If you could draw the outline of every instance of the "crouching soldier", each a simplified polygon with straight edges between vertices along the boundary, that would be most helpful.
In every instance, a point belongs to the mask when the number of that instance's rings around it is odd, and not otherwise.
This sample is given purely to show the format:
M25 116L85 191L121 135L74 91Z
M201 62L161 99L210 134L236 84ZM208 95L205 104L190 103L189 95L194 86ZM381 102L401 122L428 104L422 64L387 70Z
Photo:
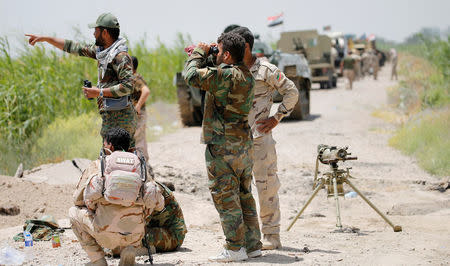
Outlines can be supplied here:
M127 152L130 146L131 136L124 128L113 128L106 132L104 140L104 150L106 155L95 161L83 172L74 195L75 206L69 209L69 215L73 231L91 261L88 265L107 265L103 249L107 248L120 255L119 265L135 265L136 248L140 247L145 233L145 220L154 210L162 211L164 207L164 193L160 190L160 186L153 181L145 181L146 171L135 154Z
M154 210L152 214L146 218L145 236L143 242L144 247L150 248L151 253L160 252L165 252L177 250L183 243L187 231L182 211L171 190L163 184L156 182L159 188L157 193L161 192L164 199L164 209L161 211Z

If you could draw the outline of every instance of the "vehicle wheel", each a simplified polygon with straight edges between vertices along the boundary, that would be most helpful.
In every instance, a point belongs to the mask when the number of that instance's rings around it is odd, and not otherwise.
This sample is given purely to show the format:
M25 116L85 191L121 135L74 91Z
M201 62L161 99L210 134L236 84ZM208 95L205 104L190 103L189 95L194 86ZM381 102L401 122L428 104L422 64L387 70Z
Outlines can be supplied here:
M201 114L201 110L194 110L200 108L194 108L192 105L191 101L191 97L188 86L177 86L177 93L180 115L182 123L186 126L197 126L201 125L201 120L202 116Z
M297 120L301 120L305 119L309 116L310 110L310 94L309 96L311 85L310 81L305 79L301 79L301 80L298 79L294 82L299 90L299 98L297 103L294 108L289 117L289 119Z
M334 77L332 72L330 68L328 72L329 73L328 76L328 81L326 83L327 89L330 89L334 87L333 85L333 81Z
M333 88L336 88L337 86L337 77L335 76L333 76L333 79L332 84Z

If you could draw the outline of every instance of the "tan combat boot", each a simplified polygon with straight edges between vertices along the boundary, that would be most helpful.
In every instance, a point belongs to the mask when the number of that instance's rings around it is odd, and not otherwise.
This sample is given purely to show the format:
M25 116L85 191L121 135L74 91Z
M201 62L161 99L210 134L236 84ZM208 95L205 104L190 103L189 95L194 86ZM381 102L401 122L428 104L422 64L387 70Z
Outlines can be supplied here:
M135 265L135 261L136 251L135 247L131 246L128 246L122 250L120 254L120 259L119 266L126 266Z
M266 250L281 249L282 247L279 234L265 234L263 239L262 242L262 250Z

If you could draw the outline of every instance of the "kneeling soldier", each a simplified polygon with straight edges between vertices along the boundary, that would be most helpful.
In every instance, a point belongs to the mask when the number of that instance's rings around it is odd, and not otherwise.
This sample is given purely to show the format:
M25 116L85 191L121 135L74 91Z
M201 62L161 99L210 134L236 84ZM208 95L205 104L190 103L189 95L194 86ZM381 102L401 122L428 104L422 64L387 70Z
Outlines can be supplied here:
M156 182L159 188L158 190L164 199L164 209L161 211L154 211L151 215L146 218L145 236L143 240L143 244L145 247L149 247L152 253L159 252L165 252L177 250L183 243L187 231L182 211L171 190L163 184Z
M74 195L75 206L69 209L69 215L73 231L91 261L90 265L107 265L103 247L120 253L120 265L133 265L135 261L136 248L140 246L145 232L145 217L149 216L154 210L162 211L164 207L164 196L158 185L152 180L146 182L145 168L141 167L141 161L135 154L127 152L130 146L131 136L124 128L112 128L105 134L104 149L107 155L95 161L83 172Z

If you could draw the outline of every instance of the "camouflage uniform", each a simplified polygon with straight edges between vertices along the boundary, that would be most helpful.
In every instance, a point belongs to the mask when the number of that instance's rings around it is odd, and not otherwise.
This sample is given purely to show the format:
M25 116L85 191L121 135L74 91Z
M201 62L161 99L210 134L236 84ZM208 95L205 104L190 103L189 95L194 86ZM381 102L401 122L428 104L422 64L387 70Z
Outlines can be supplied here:
M141 114L137 114L137 126L136 131L134 136L136 143L136 148L141 151L145 158L148 163L149 159L146 137L146 126L147 114L145 110L145 102L141 108ZM133 106L136 106L141 96L142 92L142 88L147 85L145 81L142 76L136 73L133 79L133 86L134 90L131 96L131 101L132 99Z
M131 94L133 90L132 82L133 72L133 68L132 61L127 52L119 52L110 64L109 62L103 78L98 84L103 88L110 88L111 92L114 97L120 97ZM105 111L103 108L103 104L102 99L98 96L97 101L99 111L102 118L102 127L100 133L103 138L107 131L112 128L117 127L124 128L133 136L131 146L134 147L134 135L137 123L136 113L132 104L130 104L127 108L116 111ZM63 50L69 53L96 59L96 52L97 46L85 44L77 43L70 40L65 40Z
M235 251L244 246L248 252L260 249L262 245L255 202L251 192L252 166L250 155L252 144L252 138L248 121L248 116L254 96L253 91L254 81L248 69L241 63L233 65L222 64L217 67L205 67L206 57L205 53L201 48L196 48L190 57L184 70L184 78L189 85L207 91L202 130L202 142L207 144L205 155L210 189L215 206L220 216L222 228L226 238L226 248Z
M253 171L259 198L260 208L260 216L262 224L262 234L279 234L280 230L280 209L278 191L280 187L280 183L277 174L277 157L275 147L275 142L272 136L272 132L265 134L258 131L256 121L268 118L273 101L272 96L274 91L278 91L283 97L282 103L279 105L278 110L274 117L279 121L284 117L291 113L298 100L298 91L294 83L285 76L276 66L261 58L257 58L250 70L255 80L255 95L252 108L249 114L249 124L251 128L254 139L253 160Z
M102 248L115 249L121 249L127 246L132 246L139 247L145 231L144 226L144 215L147 214L141 198L138 199L135 205L128 207L110 203L106 201L102 194L103 186L97 185L102 184L100 171L99 160L92 163L83 173L77 186L74 196L74 202L76 206L69 208L69 216L72 226L73 231L91 261L97 261L105 256Z
M163 184L157 183L164 198L164 209L159 212L156 211L146 218L146 237L143 239L145 246L154 246L158 252L162 252L173 251L179 248L183 242L187 231L182 211L172 192L165 186Z

